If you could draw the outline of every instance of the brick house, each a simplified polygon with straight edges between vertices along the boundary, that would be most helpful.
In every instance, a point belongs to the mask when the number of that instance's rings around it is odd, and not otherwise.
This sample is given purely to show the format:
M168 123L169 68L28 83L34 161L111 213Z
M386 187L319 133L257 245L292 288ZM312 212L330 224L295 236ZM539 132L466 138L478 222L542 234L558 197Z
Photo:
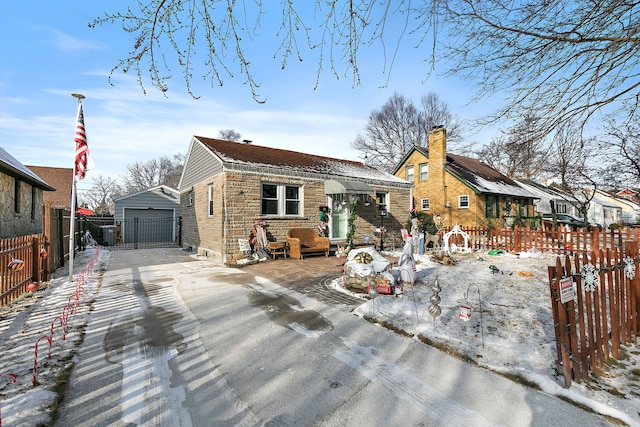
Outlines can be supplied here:
M348 220L353 206L355 214L355 243L361 243L383 222L386 229L398 234L410 215L410 184L390 174L356 162L255 145L194 136L190 143L179 185L182 221L182 243L184 247L229 263L239 251L238 240L248 238L257 219L264 221L269 241L285 241L287 229L301 227L318 229L322 210L328 222L327 233L334 246L346 242ZM381 210L388 215L380 216Z
M41 178L17 160L2 148L0 148L0 194L0 239L42 233L43 225L43 192L56 190Z
M73 168L50 167L44 166L27 165L26 167L49 184L55 188L55 191L47 192L43 194L43 202L45 206L56 208L70 209L72 190L74 180L73 173Z
M416 210L431 214L435 217L439 215L445 226L459 225L465 227L501 227L534 216L533 201L536 196L520 186L516 182L478 160L473 158L446 153L446 129L437 126L430 133L428 139L428 148L415 146L410 149L392 172L396 176L406 180L412 184L412 199Z

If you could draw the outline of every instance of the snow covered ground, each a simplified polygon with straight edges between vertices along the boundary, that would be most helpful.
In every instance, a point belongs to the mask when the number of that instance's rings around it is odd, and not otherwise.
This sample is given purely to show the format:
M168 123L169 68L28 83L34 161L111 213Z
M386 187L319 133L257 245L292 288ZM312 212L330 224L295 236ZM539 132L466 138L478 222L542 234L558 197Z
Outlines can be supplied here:
M554 368L555 342L550 309L547 269L555 260L553 256L538 254L503 255L495 256L477 252L472 255L453 255L458 264L449 266L430 261L429 255L417 257L417 283L400 297L382 295L374 300L363 299L355 314L362 317L371 317L416 338L422 336L492 370L522 377L549 393L574 401L599 413L609 415L631 426L640 426L638 384L640 377L640 348L626 348L626 358L590 382L572 385L570 389L563 388ZM62 340L60 326L54 326L50 359L48 341L41 338L50 334L50 324L59 325L58 318L75 294L77 283L68 281L68 272L63 269L46 286L6 307L0 308L0 344L3 350L0 360L0 416L4 425L34 425L47 422L50 411L49 406L55 402L57 377L72 363L75 349L82 341L82 334L92 308L91 303L98 291L100 273L109 262L110 251L89 249L76 257L76 270L87 269L77 312L69 316L66 340ZM437 277L441 288L440 316L433 318L428 312L433 284ZM36 379L41 385L34 387L34 346L40 338ZM471 308L470 320L460 320L461 304ZM333 286L337 291L346 292L335 279Z
M397 329L417 338L423 337L491 370L523 378L551 394L561 396L590 408L599 413L613 416L631 425L640 425L640 347L625 347L625 358L598 375L590 382L572 385L569 389L564 389L562 377L557 376L555 369L556 350L551 308L547 266L555 264L555 256L538 253L531 253L490 255L486 253L476 252L472 254L453 254L456 265L445 265L433 261L430 254L416 256L416 285L405 288L403 296L381 295L365 302L355 310L357 315L373 319L380 324ZM429 313L435 280L440 286L440 315L434 318ZM346 293L339 280L333 280L332 287ZM460 314L471 315L465 322Z
M87 323L92 300L98 289L98 276L108 262L110 252L91 248L75 256L74 281L70 282L68 266L55 271L54 278L35 291L25 294L10 304L0 308L0 347L2 351L0 358L0 424L7 426L32 426L49 423L51 407L57 400L56 386L73 361L74 350L82 343L84 327ZM61 326L62 318L66 320L66 335ZM76 304L76 290L80 290L79 299Z

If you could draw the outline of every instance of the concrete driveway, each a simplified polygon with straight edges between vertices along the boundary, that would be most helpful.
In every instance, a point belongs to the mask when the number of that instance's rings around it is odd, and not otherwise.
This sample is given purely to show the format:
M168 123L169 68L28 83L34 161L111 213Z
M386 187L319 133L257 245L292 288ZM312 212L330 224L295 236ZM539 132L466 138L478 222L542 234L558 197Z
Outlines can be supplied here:
M413 426L463 425L486 426L610 425L601 417L452 357L433 348L357 318L348 312L357 301L352 297L332 294L322 281L338 273L336 258L315 257L302 260L278 260L239 269L229 268L174 248L113 252L92 312L84 343L79 352L70 387L56 425L67 426Z

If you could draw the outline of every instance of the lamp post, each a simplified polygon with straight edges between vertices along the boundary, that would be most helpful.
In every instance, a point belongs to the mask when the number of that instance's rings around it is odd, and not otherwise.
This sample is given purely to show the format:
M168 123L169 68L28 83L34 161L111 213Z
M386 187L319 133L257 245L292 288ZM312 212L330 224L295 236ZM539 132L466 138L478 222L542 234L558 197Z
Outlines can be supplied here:
M380 251L381 253L384 249L383 245L384 229L383 227L384 219L387 215L386 205L380 203L379 208L379 215L381 219L380 232Z

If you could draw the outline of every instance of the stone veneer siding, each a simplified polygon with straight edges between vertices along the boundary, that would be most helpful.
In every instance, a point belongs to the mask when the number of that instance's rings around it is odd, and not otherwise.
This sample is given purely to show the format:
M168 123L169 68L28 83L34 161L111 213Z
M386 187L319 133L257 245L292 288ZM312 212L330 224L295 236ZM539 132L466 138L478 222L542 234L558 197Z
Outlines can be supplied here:
M25 182L20 182L20 190L21 194L20 203L20 212L15 212L14 205L14 194L15 178L4 174L0 173L0 208L0 239L8 238L26 235L42 233L43 211L42 212L43 198L43 189L35 188L35 195L36 199L32 205L32 186ZM32 207L36 209L32 214Z
M235 255L239 252L238 238L249 238L255 219L262 218L266 226L267 237L269 241L285 241L287 229L299 227L317 228L319 221L319 206L327 206L327 197L324 193L324 179L293 177L235 172L226 172L192 187L195 195L193 206L186 206L190 189L181 192L183 246L204 255L211 256L226 263L233 264ZM302 185L302 214L296 217L274 216L261 216L261 185L263 183ZM400 230L409 218L410 193L408 188L394 188L374 187L375 191L388 192L388 215L384 220L384 225L391 232L384 242L392 238L393 233L400 235ZM377 244L379 238L373 237L372 232L381 223L377 208L373 202L368 208L362 204L358 205L357 212L355 242L361 244L364 234L372 235L372 242ZM214 184L214 217L208 217L208 200L207 189L209 184Z

